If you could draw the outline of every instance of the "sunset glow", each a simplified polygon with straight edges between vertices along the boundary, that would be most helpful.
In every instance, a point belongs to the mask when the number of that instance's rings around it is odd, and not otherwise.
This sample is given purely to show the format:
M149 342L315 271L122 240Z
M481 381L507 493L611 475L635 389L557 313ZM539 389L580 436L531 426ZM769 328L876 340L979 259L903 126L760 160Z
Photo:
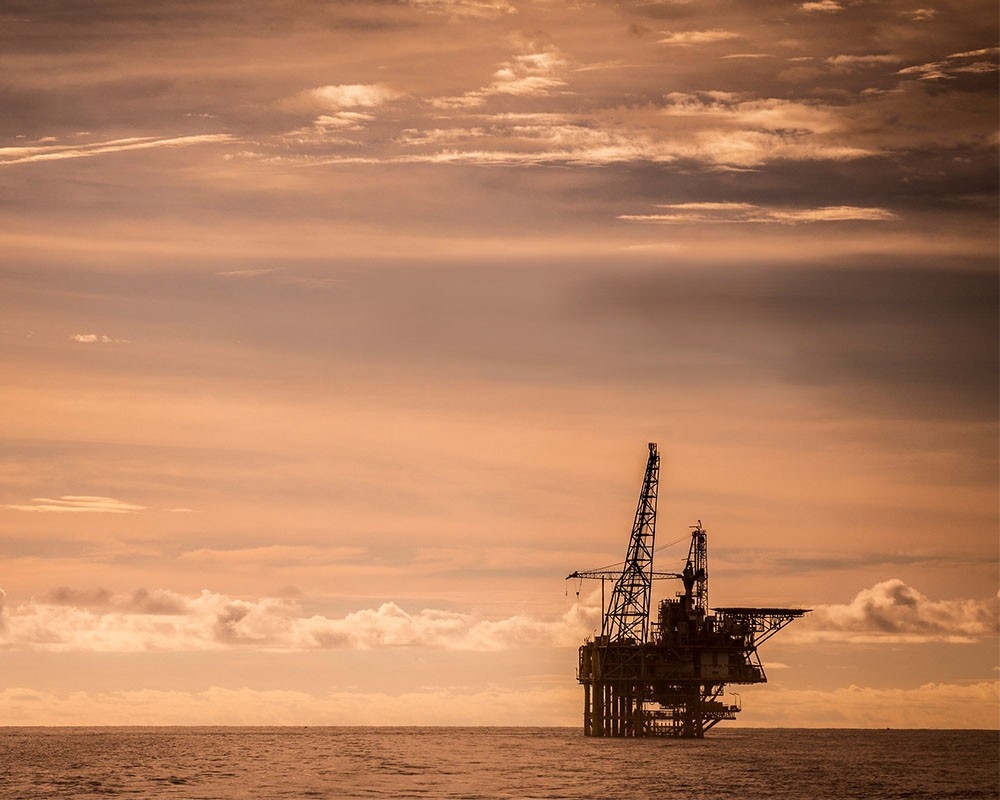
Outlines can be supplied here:
M996 2L905 3L480 0L75 3L22 1L0 11L0 336L0 471L0 717L4 724L579 725L576 647L600 625L600 586L563 581L565 574L622 560L650 441L662 451L657 545L656 568L671 571L683 561L689 527L701 519L710 535L713 605L801 606L815 610L761 650L770 683L745 692L741 726L996 728L998 721L998 62Z

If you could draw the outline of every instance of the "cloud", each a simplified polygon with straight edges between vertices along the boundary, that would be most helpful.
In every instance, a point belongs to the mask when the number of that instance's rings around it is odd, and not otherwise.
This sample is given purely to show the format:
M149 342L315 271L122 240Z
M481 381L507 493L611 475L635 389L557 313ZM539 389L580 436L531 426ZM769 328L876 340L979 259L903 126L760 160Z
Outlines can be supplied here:
M316 289L329 289L338 288L343 285L343 279L324 276L300 275L290 273L272 268L253 268L249 269L221 271L214 273L222 278L244 280L260 278L266 276L268 280L274 283Z
M764 223L791 224L821 222L860 221L884 221L896 219L896 215L887 209L866 207L842 206L833 206L805 209L786 209L760 206L747 203L719 202L703 202L659 205L658 208L668 209L665 213L621 215L617 217L626 221L663 224L698 223Z
M685 159L702 162L712 169L753 168L775 160L851 160L875 154L872 149L849 146L840 134L843 123L834 108L777 99L755 99L728 92L713 91L696 93L670 93L661 109L646 110L632 118L580 117L569 114L481 114L475 127L405 128L393 142L404 152L389 155L334 155L307 159L304 163L405 163L510 165L567 164L585 166L635 162L670 163Z
M525 688L458 685L430 686L403 692L336 689L322 694L290 689L237 688L213 685L200 691L145 689L122 691L54 691L14 685L0 690L0 716L11 725L424 725L432 720L437 725L556 726L579 728L580 691L570 676L560 675L554 683L544 675ZM829 690L786 688L773 683L765 687L743 687L743 710L734 727L837 728L886 728L995 729L1000 682L981 681L967 684L930 683L910 688L879 688L853 685Z
M826 63L836 68L847 70L854 70L868 67L885 65L898 63L900 59L898 56L890 54L870 54L868 55L839 55L828 57Z
M718 29L702 30L678 32L666 32L664 38L658 40L657 44L685 46L710 43L740 38L740 34L730 31Z
M884 728L888 726L895 728L984 729L996 729L996 712L1000 698L1000 682L988 680L965 684L940 682L924 684L916 687L882 688L851 685L831 690L793 689L775 685L757 688L743 688L744 703L739 724L754 727Z
M547 95L553 90L567 85L564 76L568 66L568 61L558 48L553 45L542 47L533 47L500 64L492 76L492 81L485 87L456 96L431 98L428 102L431 106L440 110L452 110L472 108L482 105L490 98L500 96L526 97Z
M98 496L62 496L58 498L48 498L42 497L32 498L31 504L8 504L1 507L12 510L35 512L71 513L132 513L145 510L144 506L129 503L113 498Z
M694 93L672 92L665 96L665 104L660 113L693 129L686 136L675 138L672 149L677 156L729 167L752 168L777 160L825 161L848 161L877 154L872 148L851 145L843 134L845 122L841 111L818 103L808 103L775 98L756 98L725 91L707 91Z
M555 163L582 165L596 165L634 161L669 162L677 159L671 144L640 133L615 130L568 122L563 124L498 124L493 127L493 143L501 145L492 150L484 144L463 150L458 145L466 136L453 128L447 138L453 142L452 146L430 152L399 156L394 159L402 163L470 163L484 165L525 165ZM412 133L403 143L412 146L425 144L420 133ZM483 137L478 128L466 132L469 140ZM433 133L426 141L431 145L435 140L444 141L446 137Z
M347 111L341 111L333 114L323 114L314 119L314 125L320 129L362 130L370 122L376 119L374 115L368 113Z
M243 600L203 590L199 596L190 597L165 590L140 590L128 597L117 597L106 591L80 592L60 587L42 601L35 600L3 610L0 645L8 649L65 652L95 652L210 651L247 647L272 651L300 651L349 648L362 650L402 647L425 647L449 650L496 651L531 646L574 646L599 626L599 609L576 602L560 619L544 620L522 615L493 620L446 610L424 609L412 614L391 601L334 618L321 615L303 615L297 603L284 597Z
M485 18L517 13L517 9L507 0L405 0L412 6L426 12L447 15L458 19L475 18Z
M367 692L339 689L321 694L285 689L259 689L212 686L202 691L186 691L146 689L108 692L56 692L24 687L11 687L0 690L0 712L7 724L40 725L362 725L418 726L427 724L473 726L575 726L578 722L578 687L571 681L555 689L544 684L518 689L486 685L431 686L404 692Z
M74 334L69 337L71 341L88 344L91 343L129 343L128 339L117 338L91 333L86 334Z
M215 274L220 276L230 278L250 278L275 272L273 268L250 268L243 269L220 271Z
M896 74L911 77L915 77L919 80L953 80L963 74L981 74L999 71L1000 67L997 62L997 56L1000 50L997 46L952 54L941 60L908 67L898 70Z
M206 134L200 135L163 138L149 137L136 137L83 144L32 145L0 148L0 167L25 163L90 157L111 153L167 147L183 147L201 144L216 143L232 141L234 137L228 134Z
M694 93L674 92L665 95L665 104L661 113L671 117L706 118L749 127L756 131L763 129L773 131L823 133L839 130L840 122L835 111L826 106L776 98L757 98L731 92L717 91L707 91Z
M326 85L304 90L278 103L281 109L294 113L313 115L312 126L295 130L282 137L282 142L286 145L326 143L354 144L349 139L330 139L330 133L362 130L377 117L372 113L377 108L401 97L402 93L388 84L376 83L372 84L342 84Z
M996 636L1000 627L1000 602L996 597L986 600L959 599L951 600L931 600L899 579L889 579L859 592L849 604L818 605L808 619L792 633L798 641L821 641L922 643L936 641L963 643Z
M803 11L810 12L837 13L844 10L843 6L834 0L819 0L819 2L804 2L800 7Z
M191 550L183 553L178 557L180 561L234 565L256 564L271 565L306 564L314 565L355 562L364 557L368 550L362 547L340 546L323 547L290 545L268 545L253 548L214 549L210 548Z
M312 89L306 89L281 103L285 108L297 110L316 111L337 111L354 108L375 108L401 96L401 92L384 83L340 83L327 86L318 86Z
M45 595L44 604L89 609L113 609L122 613L149 615L169 615L186 613L186 608L181 597L173 593L157 590L138 589L131 596L119 596L106 589L81 590L68 587L58 587Z

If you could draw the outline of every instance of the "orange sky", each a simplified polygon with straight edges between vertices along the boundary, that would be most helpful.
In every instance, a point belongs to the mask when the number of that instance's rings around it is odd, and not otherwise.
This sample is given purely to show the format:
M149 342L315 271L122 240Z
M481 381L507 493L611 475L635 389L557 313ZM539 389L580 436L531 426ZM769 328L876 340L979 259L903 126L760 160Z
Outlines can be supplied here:
M0 646L4 651L0 712L7 723L578 724L575 646L598 625L595 586L563 585L564 574L623 557L649 440L663 452L658 543L678 541L699 518L709 531L713 605L798 605L816 610L762 649L771 684L746 691L741 725L996 727L998 567L997 13L994 3L758 3L751 7L669 0L582 4L526 0L403 0L390 2L194 3L8 3L0 19L0 331L4 390L0 395ZM660 551L657 568L674 570L687 551L684 543Z

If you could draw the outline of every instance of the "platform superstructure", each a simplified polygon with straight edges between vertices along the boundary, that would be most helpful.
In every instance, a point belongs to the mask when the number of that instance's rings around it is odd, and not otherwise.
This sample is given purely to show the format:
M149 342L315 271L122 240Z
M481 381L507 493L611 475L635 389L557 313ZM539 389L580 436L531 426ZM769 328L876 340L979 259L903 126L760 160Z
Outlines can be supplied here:
M655 443L650 443L647 465L625 561L620 571L607 569L573 572L567 579L615 580L610 600L602 611L601 633L579 647L578 681L584 686L584 732L589 736L635 737L652 736L699 738L721 721L735 719L740 705L724 701L725 685L764 683L767 679L756 648L788 624L807 613L807 609L730 607L708 608L708 536L700 521L693 528L687 557L681 572L653 572L653 561L660 457ZM680 580L683 590L659 602L655 621L651 619L652 581L663 579Z

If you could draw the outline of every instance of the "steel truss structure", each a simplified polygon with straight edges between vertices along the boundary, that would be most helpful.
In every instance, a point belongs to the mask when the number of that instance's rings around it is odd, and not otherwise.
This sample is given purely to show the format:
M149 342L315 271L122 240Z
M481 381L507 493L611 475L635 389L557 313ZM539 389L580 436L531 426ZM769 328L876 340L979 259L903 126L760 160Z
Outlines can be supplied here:
M656 736L699 738L721 721L735 719L740 705L723 701L724 685L764 683L767 679L756 648L795 619L807 613L806 609L733 607L708 609L707 533L699 521L693 530L687 559L681 573L658 573L653 571L656 507L660 458L655 443L650 443L648 460L625 561L620 573L608 569L574 572L568 578L616 579L610 601L602 612L601 634L580 646L577 678L584 688L584 731L587 736L633 737ZM655 624L649 619L653 579L681 579L684 591L659 602Z

